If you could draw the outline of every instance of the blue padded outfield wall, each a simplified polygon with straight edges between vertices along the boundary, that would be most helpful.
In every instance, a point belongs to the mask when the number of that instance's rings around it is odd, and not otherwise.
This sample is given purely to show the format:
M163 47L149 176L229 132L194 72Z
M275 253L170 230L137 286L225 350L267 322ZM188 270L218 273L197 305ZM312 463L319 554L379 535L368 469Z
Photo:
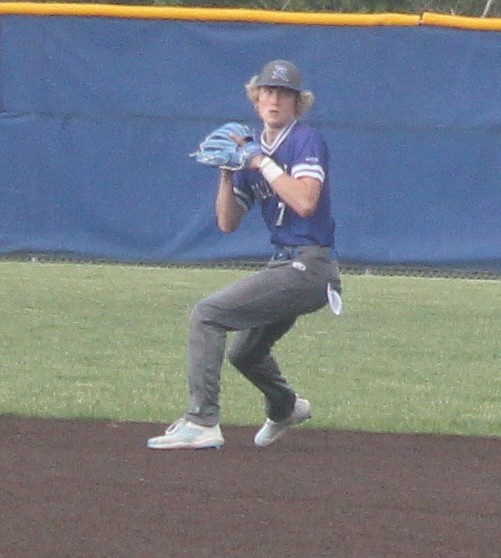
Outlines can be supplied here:
M302 67L304 85L315 92L318 101L305 118L320 129L330 144L333 206L337 225L337 250L341 261L356 264L425 265L501 270L501 32L420 25L343 26L279 24L248 22L4 14L0 18L0 254L32 252L131 262L184 262L267 257L270 252L268 237L256 208L238 233L227 236L217 230L213 211L217 172L196 164L188 156L208 131L232 118L259 125L245 94L243 84L271 58L288 58Z

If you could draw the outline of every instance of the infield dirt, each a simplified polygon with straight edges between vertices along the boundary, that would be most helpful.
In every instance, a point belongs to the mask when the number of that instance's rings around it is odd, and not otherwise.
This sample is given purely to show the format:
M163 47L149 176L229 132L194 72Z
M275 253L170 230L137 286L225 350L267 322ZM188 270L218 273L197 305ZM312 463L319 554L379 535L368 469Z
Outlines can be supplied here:
M253 447L255 428L222 426L227 443L222 450L155 451L144 448L147 437L159 434L166 425L29 419L0 416L2 447L0 454L0 557L5 558L95 558L238 557L441 558L501 558L501 439L447 436L374 434L313 430L303 427L289 431L281 442L264 449Z

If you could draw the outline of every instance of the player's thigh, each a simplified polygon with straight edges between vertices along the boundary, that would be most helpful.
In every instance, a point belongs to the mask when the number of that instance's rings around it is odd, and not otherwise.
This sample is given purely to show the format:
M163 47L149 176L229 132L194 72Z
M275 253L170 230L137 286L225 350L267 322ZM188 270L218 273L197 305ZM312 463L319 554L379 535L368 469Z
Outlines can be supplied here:
M323 306L326 300L325 287L325 281L317 276L308 277L303 271L288 264L259 272L242 279L202 301L210 310L212 318L218 322L232 329L249 329L253 327L290 320L302 314L313 311Z

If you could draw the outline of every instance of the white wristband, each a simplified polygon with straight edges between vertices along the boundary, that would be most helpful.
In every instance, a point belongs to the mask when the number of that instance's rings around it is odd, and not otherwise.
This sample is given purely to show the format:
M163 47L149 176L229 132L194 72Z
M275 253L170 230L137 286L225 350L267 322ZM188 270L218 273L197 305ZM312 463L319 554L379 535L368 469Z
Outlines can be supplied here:
M261 161L259 166L262 176L266 179L268 183L270 183L277 178L283 174L284 174L284 170L276 163L272 159L268 157L263 157L262 161Z

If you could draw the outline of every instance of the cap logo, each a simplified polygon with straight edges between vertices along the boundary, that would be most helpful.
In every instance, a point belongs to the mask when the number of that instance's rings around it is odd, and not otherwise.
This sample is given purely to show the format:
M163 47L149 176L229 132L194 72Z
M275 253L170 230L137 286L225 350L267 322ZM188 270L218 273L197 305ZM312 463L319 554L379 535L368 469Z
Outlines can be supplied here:
M288 76L288 71L286 67L284 66L278 65L274 67L272 74L272 79L282 81L289 82L290 80Z

